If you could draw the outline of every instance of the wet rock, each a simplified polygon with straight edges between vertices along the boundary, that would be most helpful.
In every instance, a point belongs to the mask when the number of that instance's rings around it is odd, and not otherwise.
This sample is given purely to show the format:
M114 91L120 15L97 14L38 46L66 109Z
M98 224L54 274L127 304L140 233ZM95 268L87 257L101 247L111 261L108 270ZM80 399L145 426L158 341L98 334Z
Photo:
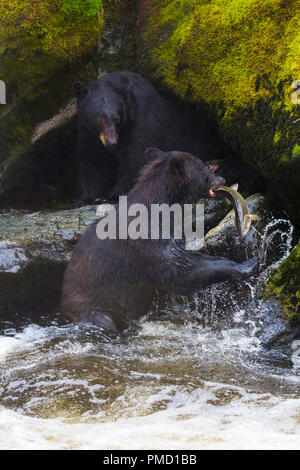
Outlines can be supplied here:
M214 199L211 198L207 199L198 201L204 204L204 233L206 234L212 229L218 225L231 210L231 206L227 202L225 198L216 198Z
M12 244L5 242L0 242L0 272L5 272L16 273L25 265L28 260L23 249L19 247L17 247Z
M23 314L41 315L54 310L59 306L63 272L67 263L71 256L74 245L80 236L86 229L89 224L96 216L96 206L87 206L82 208L70 211L42 212L31 213L24 211L13 211L0 215L0 318L7 318L17 312ZM105 215L105 206L99 213Z

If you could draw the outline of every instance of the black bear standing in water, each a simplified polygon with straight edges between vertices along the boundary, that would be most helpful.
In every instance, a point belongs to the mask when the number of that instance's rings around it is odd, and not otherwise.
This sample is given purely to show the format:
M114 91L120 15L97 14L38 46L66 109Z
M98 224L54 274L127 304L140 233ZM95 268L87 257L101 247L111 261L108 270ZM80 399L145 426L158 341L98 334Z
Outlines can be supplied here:
M218 282L245 279L253 273L257 266L257 258L253 258L242 263L237 263L224 257L211 256L197 252L186 250L184 238L156 239L122 239L117 235L116 239L99 239L96 234L97 220L87 230L78 243L65 273L64 279L61 312L72 321L90 321L113 331L119 331L133 319L139 318L148 312L156 289L184 295L188 295ZM224 179L216 176L201 160L187 153L177 152L164 153L156 149L148 149L146 157L151 161L143 169L134 188L128 194L128 208L137 203L143 204L147 209L148 227L151 227L151 205L164 203L169 205L192 203L207 195L214 196L213 189L225 183ZM127 216L124 224L127 230L134 217ZM116 205L117 221L120 205Z
M148 147L155 146L167 151L174 148L194 154L204 160L224 157L224 146L217 134L214 125L207 115L195 110L192 106L172 103L155 90L148 80L133 72L123 71L108 74L88 87L80 82L74 83L73 88L78 102L78 145L80 198L78 205L95 201L95 199L109 196L114 198L129 191L134 185L139 171L146 163L145 152Z

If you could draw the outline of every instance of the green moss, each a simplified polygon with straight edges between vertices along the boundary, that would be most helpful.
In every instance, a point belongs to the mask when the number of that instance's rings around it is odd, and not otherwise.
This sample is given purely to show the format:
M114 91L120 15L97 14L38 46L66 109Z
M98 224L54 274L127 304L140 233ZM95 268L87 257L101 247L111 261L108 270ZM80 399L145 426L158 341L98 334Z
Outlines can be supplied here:
M150 59L157 67L156 74L184 98L187 92L192 100L202 100L219 103L221 99L227 106L227 112L238 106L244 106L261 98L271 96L264 76L268 77L271 83L275 85L287 80L287 89L284 98L285 105L290 109L292 105L290 97L291 75L298 79L300 70L300 47L296 47L300 40L300 18L297 12L298 0L290 1L288 5L281 0L251 0L246 2L242 0L215 0L211 2L204 0L174 0L162 2L157 0L152 0L143 38L150 47Z
M295 144L294 149L293 147L292 157L295 157L300 155L300 146L299 144Z
M29 89L38 84L53 73L76 61L89 52L95 47L99 38L103 22L103 14L100 0L81 0L77 1L65 0L24 0L20 2L16 0L9 0L0 3L1 28L0 33L0 75L7 85L8 104L12 104L27 93Z
M1 29L0 34L0 78L5 80L8 87L8 105L0 106L0 207L49 207L75 197L77 188L75 148L76 142L75 119L71 118L65 125L52 130L33 143L33 136L37 126L59 114L61 109L73 99L72 83L77 80L89 83L95 80L99 73L99 62L103 72L124 68L133 68L135 48L134 31L137 15L137 0L120 0L113 2L109 0L69 0L8 0L5 4L0 0Z
M264 296L275 296L283 305L283 310L287 319L300 323L300 245L299 243L290 255L275 271L268 280L265 289Z
M7 83L7 105L0 107L0 203L6 206L10 204L19 204L26 199L25 195L34 189L38 192L48 191L52 201L58 197L57 187L61 185L62 178L66 187L70 186L69 180L74 179L71 153L74 146L67 136L68 128L62 138L59 128L54 132L55 136L45 138L45 146L37 144L40 154L35 153L32 137L36 126L58 114L62 106L66 105L73 96L71 86L73 81L81 79L88 82L95 79L97 75L97 68L91 64L91 56L98 43L103 24L102 0L21 0L0 1L1 28L0 33L0 78ZM65 162L71 172L64 171L59 161ZM58 171L59 175L55 175L56 166Z
M56 0L56 2L59 6L61 10L66 16L71 15L74 17L78 17L83 20L86 20L97 16L102 8L102 0L80 0L82 1L74 0Z
M300 78L300 27L299 0L211 0L143 0L140 17L140 57L144 72L164 88L187 101L205 104L216 119L225 139L241 157L269 178L275 177L280 170L280 164L293 162L300 136L300 107L292 103L292 82ZM300 185L300 173L296 184Z
M273 138L274 144L277 144L279 141L281 137L281 132L277 131L276 131L274 135L274 140Z

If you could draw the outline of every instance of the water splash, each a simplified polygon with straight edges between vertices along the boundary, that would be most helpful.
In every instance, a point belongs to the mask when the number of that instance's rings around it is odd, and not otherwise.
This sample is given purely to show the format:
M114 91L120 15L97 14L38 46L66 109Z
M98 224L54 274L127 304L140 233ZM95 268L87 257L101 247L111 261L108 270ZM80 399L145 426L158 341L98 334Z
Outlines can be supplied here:
M278 218L269 222L266 226L260 238L260 242L258 246L258 255L262 265L267 265L267 256L269 252L269 247L276 247L276 254L277 258L268 268L268 274L274 270L279 264L287 258L290 253L292 248L293 238L293 234L294 228L291 222L286 219Z
M273 324L274 334L279 332L283 326L274 311L270 310L270 306L259 298L260 291L266 279L282 261L287 258L292 248L294 227L290 221L282 218L276 218L267 223L261 233L252 226L250 235L245 242L245 259L257 255L260 262L260 275L248 281L234 285L226 283L216 285L206 289L204 293L197 293L190 299L171 296L167 309L172 310L176 304L181 303L189 319L195 318L205 327L209 326L215 329L231 328L234 324L239 312L244 311L244 326L249 334L256 335L263 327L267 323Z

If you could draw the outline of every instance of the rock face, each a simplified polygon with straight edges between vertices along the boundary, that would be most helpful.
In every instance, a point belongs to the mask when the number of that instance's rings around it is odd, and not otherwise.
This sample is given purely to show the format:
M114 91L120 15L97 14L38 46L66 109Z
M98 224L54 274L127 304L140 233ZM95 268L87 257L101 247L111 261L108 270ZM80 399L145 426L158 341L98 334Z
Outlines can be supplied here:
M270 298L276 298L280 302L284 316L288 318L292 325L300 331L300 244L298 243L289 256L271 275L268 280L265 287L264 292L265 297Z
M102 28L103 20L102 0L54 0L25 0L21 2L10 0L0 4L1 29L0 34L0 79L6 83L6 105L0 105L0 204L5 207L21 206L30 201L32 206L52 205L75 191L75 125L71 118L76 112L75 102L72 98L72 81L81 80L91 81L97 77L97 68L91 63L91 55L97 45Z
M0 318L5 318L17 312L30 315L36 314L40 316L51 311L59 306L63 272L67 263L71 256L72 250L81 233L85 231L89 223L96 217L96 207L86 207L71 211L44 212L32 213L24 211L14 211L0 215Z
M213 2L190 0L162 2L158 0L142 0L139 24L139 47L141 68L159 85L186 101L203 105L214 115L225 139L243 159L259 170L261 174L270 179L269 194L289 215L293 220L300 224L300 209L295 195L300 186L300 103L296 88L300 76L300 33L299 0L293 0L287 3L267 0L253 2L218 0Z

